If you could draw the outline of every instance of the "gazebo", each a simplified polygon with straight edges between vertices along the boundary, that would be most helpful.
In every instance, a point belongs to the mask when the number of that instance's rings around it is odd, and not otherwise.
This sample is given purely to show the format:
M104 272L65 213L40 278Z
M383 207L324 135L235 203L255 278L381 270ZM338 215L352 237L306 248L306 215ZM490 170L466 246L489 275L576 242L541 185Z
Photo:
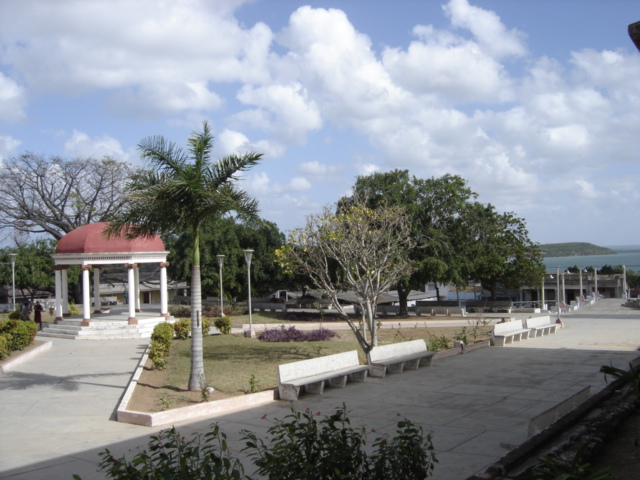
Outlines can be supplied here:
M59 242L53 255L55 276L55 323L62 321L64 315L69 313L67 269L72 265L80 265L82 273L83 311L81 326L91 326L91 285L89 271L93 269L93 281L95 313L102 313L100 309L100 268L106 265L123 265L128 271L128 325L137 325L136 312L140 312L139 265L145 263L157 263L160 268L160 293L161 301L159 314L166 319L169 319L168 308L166 261L168 254L161 239L156 235L151 237L127 238L123 236L107 238L105 231L108 223L102 222L82 226L66 234Z

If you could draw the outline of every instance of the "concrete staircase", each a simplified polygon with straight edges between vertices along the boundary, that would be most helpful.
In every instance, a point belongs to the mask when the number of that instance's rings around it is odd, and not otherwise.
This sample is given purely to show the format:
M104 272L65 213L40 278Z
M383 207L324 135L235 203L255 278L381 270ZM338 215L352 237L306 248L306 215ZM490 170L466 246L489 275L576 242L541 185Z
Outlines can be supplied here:
M49 337L84 340L90 340L146 338L150 338L153 328L159 323L165 322L164 318L160 316L146 316L142 318L138 317L138 324L134 325L129 325L126 319L106 318L91 319L91 324L88 326L80 326L82 319L66 319L57 324L49 324L37 334L41 337ZM176 321L172 316L169 320L170 324Z

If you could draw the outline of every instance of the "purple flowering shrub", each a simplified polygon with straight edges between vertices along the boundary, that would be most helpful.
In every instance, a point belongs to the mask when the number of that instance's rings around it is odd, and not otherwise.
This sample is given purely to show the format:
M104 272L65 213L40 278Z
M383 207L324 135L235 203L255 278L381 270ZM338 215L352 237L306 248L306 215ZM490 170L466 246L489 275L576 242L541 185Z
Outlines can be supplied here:
M263 331L258 337L259 340L265 342L291 342L314 341L326 341L338 336L336 332L326 329L318 329L306 332L298 330L293 326L289 327L290 328L271 329Z

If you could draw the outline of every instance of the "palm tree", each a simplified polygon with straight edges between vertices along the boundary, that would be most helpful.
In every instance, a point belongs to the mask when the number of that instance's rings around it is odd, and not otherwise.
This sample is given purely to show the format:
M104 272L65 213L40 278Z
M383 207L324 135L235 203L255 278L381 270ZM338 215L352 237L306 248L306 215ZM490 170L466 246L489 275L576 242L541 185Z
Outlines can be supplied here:
M202 333L200 318L202 308L199 240L200 227L204 220L233 212L244 218L256 218L258 209L257 202L235 186L235 173L247 170L258 163L263 154L249 153L242 156L230 155L212 163L210 156L214 141L208 123L204 121L202 133L194 132L188 141L189 149L185 151L161 137L152 137L137 145L142 157L151 168L134 177L128 193L128 201L124 211L109 227L109 235L124 234L131 237L143 237L158 233L180 232L189 234L193 240L191 291L191 331L192 345L189 390L199 390L205 387L203 358Z

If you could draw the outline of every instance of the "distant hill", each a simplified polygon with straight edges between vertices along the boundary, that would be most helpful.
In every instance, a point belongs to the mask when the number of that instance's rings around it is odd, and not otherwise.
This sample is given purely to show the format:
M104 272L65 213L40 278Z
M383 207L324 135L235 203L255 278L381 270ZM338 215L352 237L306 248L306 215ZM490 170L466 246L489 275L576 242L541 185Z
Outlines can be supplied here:
M540 249L544 257L559 257L576 256L603 255L616 254L617 252L609 248L598 246L590 243L574 242L568 243L544 244L539 246Z

